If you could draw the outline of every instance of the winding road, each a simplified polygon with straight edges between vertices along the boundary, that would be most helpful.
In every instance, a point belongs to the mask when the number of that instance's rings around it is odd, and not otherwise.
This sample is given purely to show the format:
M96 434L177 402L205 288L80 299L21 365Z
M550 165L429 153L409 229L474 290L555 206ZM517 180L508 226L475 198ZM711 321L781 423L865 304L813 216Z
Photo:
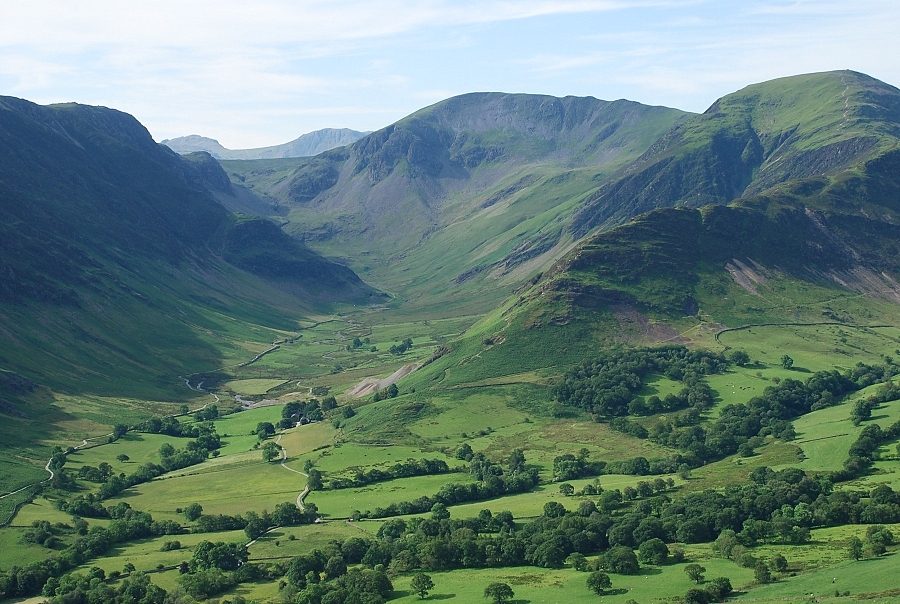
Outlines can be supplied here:
M284 434L279 434L277 439L274 442L280 447L282 460L281 460L280 465L283 469L301 475L308 479L308 474L304 472L291 468L286 465L287 457L286 449L281 444L281 439ZM296 505L301 511L305 511L304 500L310 491L308 483L299 494L296 500Z

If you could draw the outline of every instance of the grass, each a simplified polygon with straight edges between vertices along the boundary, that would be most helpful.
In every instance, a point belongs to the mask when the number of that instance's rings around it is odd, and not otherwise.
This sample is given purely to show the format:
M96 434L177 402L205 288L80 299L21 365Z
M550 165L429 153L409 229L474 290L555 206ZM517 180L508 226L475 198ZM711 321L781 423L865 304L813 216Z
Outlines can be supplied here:
M134 508L149 512L157 519L185 520L176 510L194 502L202 504L205 514L237 514L249 511L273 510L276 504L287 502L293 502L305 485L305 479L274 464L264 462L258 453L258 461L244 465L231 465L224 468L185 474L169 478L163 477L127 490L121 496L108 500L108 505L114 505L120 501L128 502Z
M429 598L434 600L463 602L484 602L483 590L491 582L504 582L512 586L517 602L548 603L592 603L600 601L624 604L630 598L642 603L680 597L695 584L683 572L684 564L659 567L644 567L639 575L630 576L611 574L612 590L600 598L585 585L588 573L565 569L547 569L531 567L491 569L469 569L429 573L435 585ZM734 585L743 585L752 580L752 571L740 567L729 561L702 560L707 569L706 577L729 576ZM403 594L395 602L419 602L418 596L410 592L411 575L397 578L394 582L395 590Z
M133 564L138 571L154 571L161 565L165 566L176 565L191 558L193 548L202 541L246 543L247 539L243 531L227 531L227 532L172 535L143 539L113 548L107 555L94 559L77 569L76 572L87 572L92 566L101 568L108 574L115 569L121 571L126 562ZM169 541L178 541L183 545L181 549L164 552L160 550L163 544ZM159 582L166 589L174 587L173 583L166 586ZM159 575L152 575L155 584Z
M801 448L805 459L798 464L791 464L808 471L831 471L840 469L848 456L848 451L866 425L876 423L884 427L900 419L900 401L892 401L881 405L873 411L873 418L855 427L850 420L851 404L847 403L815 411L794 421L797 438L793 443ZM877 385L857 393L851 400L864 397L878 388Z
M255 544L250 547L250 559L257 560L288 557L307 553L315 549L324 549L334 540L343 541L352 537L372 538L379 524L374 522L362 522L352 523L344 521L333 521L295 527L286 527L273 530L257 540Z
M327 518L348 518L354 510L367 511L393 503L412 500L424 495L430 495L439 491L447 483L467 483L473 480L468 474L459 473L448 475L431 475L397 479L369 485L362 487L335 490L313 491L306 500L317 505L320 512Z
M249 378L251 379L233 380L229 381L224 384L226 388L238 394L251 395L262 395L279 386L285 382L279 379L257 379Z

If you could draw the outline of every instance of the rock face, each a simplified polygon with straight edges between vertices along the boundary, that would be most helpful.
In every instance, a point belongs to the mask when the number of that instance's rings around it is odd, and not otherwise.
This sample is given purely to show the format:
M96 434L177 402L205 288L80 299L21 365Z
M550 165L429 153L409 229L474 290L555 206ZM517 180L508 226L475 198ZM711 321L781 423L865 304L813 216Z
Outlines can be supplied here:
M218 159L229 160L243 160L293 158L314 156L329 150L355 142L369 133L345 128L326 128L301 135L300 137L284 144L258 148L234 150L225 148L217 140L197 135L191 135L161 141L163 144L180 154L186 154L203 151Z

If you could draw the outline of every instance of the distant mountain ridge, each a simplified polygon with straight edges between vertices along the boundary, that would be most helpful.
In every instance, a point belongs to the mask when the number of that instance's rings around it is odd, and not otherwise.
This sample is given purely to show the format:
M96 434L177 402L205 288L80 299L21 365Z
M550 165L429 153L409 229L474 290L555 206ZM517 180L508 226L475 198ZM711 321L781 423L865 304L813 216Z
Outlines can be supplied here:
M313 156L332 149L353 143L369 133L345 128L326 128L304 134L289 142L273 146L235 150L225 148L217 140L198 135L191 135L164 140L160 142L180 154L186 154L202 151L208 152L217 159L240 160L294 158Z

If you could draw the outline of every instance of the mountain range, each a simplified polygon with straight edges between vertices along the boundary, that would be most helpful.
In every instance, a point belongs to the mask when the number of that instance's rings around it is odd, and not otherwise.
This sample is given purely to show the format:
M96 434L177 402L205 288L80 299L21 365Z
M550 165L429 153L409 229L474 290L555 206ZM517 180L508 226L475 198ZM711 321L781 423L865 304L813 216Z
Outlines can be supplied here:
M225 148L217 140L197 135L192 135L163 140L163 144L180 154L186 154L203 151L218 159L242 159L249 160L305 157L317 155L326 151L355 142L369 133L343 128L326 128L304 134L293 140L282 144L265 147L234 150Z
M46 384L119 392L156 380L160 373L174 373L191 361L215 367L218 351L196 333L215 324L211 311L256 324L285 326L297 310L340 301L365 302L380 295L348 268L320 256L286 234L271 220L233 215L219 200L251 197L231 184L215 160L205 153L183 158L153 140L145 128L130 115L109 109L72 104L43 106L4 96L0 100L0 195L5 219L0 226L0 326L5 344L0 354L0 366L27 374Z
M823 316L798 291L818 291L821 299L852 295L891 305L899 298L900 90L860 73L838 71L784 78L753 85L718 100L702 115L621 100L478 92L444 100L344 146L307 158L217 160L205 151L180 156L154 141L137 120L113 110L75 105L38 106L12 97L0 101L0 189L7 219L2 226L2 329L10 346L0 354L0 366L39 381L116 389L112 375L171 375L190 357L214 368L222 353L203 336L223 313L255 325L287 330L298 315L342 303L390 302L398 316L438 317L489 314L472 328L473 347L484 338L528 352L551 328L588 347L605 337L650 341L672 327ZM461 362L464 346L438 363ZM71 341L81 341L91 352L71 350Z

